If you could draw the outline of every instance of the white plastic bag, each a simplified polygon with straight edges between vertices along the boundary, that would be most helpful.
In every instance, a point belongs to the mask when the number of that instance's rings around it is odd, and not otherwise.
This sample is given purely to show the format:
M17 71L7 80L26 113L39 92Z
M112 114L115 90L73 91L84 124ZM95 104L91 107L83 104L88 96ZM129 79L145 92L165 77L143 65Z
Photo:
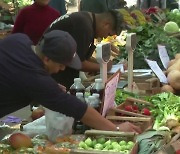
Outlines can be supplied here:
M43 116L37 119L32 122L29 123L23 126L23 130L24 132L33 136L34 135L39 135L46 134L46 129L45 120L45 116Z
M54 142L57 137L61 137L66 135L70 135L72 132L72 126L74 122L74 118L70 117L67 116L58 112L53 111L46 108L45 109L45 113L46 129L47 132L46 133L48 136L49 140L50 140Z

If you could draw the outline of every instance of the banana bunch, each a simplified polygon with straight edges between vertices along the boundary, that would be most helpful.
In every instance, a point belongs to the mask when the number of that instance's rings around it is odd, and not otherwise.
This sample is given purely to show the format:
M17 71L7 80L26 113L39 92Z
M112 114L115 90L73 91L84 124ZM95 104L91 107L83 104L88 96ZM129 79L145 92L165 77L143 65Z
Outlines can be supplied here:
M117 41L116 38L118 36L114 35L112 36L108 36L108 37L103 39L101 42L109 42L115 46L121 45L119 44L121 43Z
M139 24L139 25L143 25L146 24L146 20L143 14L140 10L133 10L132 12L131 10L131 14L133 17L134 15L136 19Z
M129 25L127 26L134 27L136 26L136 20L134 19L133 18L127 10L123 8L124 9L119 9L119 11L122 15L125 23Z
M118 46L124 46L126 43L126 39L127 31L122 31L120 35L118 36L115 35L111 36L106 37L108 38L102 38L104 39L100 42L109 42L115 46L117 47Z

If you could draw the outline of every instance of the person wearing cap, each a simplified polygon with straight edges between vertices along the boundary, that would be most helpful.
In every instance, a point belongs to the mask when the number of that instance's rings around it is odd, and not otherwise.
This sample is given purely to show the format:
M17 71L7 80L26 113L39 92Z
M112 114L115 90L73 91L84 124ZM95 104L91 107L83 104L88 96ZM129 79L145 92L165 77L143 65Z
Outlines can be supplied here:
M99 64L94 62L90 61L90 57L91 57L96 47L94 44L94 39L97 38L101 38L116 34L119 35L123 27L123 19L119 11L115 10L110 10L110 11L98 14L87 12L75 12L69 15L67 14L55 20L49 27L46 31L45 33L56 29L65 31L69 32L75 40L77 44L77 53L80 58L82 63L82 67L81 71L86 72L99 72L100 68ZM80 77L79 76L79 70L71 69L73 68L66 67L66 69L62 72L57 73L52 75L55 80L59 83L63 85L68 89L70 88L70 87L73 83L74 78ZM112 62L111 60L108 64L108 70L110 70L112 66Z
M64 92L59 87L57 83L49 74L64 70L66 66L71 67L75 69L80 69L81 65L81 62L78 55L76 53L76 43L72 36L66 32L58 30L55 30L45 34L42 39L37 46L33 46L33 42L29 39L27 35L20 33L10 35L4 39L0 41L0 110L0 118L15 111L28 105L33 100L38 102L45 107L49 109L66 115L67 116L80 120L85 124L93 128L103 130L112 130L135 131L140 131L137 127L129 123L125 123L118 126L118 127L103 117L94 109L88 106L75 97Z

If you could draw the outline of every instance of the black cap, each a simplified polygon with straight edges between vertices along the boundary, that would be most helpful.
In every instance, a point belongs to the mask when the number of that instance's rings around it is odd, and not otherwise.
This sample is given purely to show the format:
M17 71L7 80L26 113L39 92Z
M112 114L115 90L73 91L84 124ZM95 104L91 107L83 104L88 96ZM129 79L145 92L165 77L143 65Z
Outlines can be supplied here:
M39 43L38 42L40 49L44 55L48 57L52 60L56 62L60 63L72 68L77 69L81 69L81 62L79 57L76 52L77 48L77 45L75 41L71 35L67 32L66 32L59 30L54 30L44 34L42 39Z

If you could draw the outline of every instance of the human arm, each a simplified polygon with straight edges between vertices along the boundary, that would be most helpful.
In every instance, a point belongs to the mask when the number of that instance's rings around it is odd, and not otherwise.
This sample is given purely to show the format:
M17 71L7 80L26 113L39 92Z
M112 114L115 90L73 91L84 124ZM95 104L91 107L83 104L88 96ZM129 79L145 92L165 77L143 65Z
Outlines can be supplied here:
M65 86L64 86L60 84L58 84L59 88L62 89L63 92L66 92L67 91Z
M84 115L81 120L83 123L87 125L92 127L93 128L100 130L110 130L114 131L117 130L116 127L116 125L111 122L103 117L94 109L90 107L88 107Z
M82 62L82 69L81 70L85 72L99 72L100 70L100 65L97 63L86 60ZM107 70L110 70L112 67L112 61L109 61L107 65Z
M113 123L102 116L94 109L90 107L88 107L86 111L81 120L81 122L82 122L87 125L91 127L99 130L116 131L117 131L117 126L119 127L119 131L126 132L132 132L141 133L141 132L140 128L128 122L122 123L118 125L113 124Z

